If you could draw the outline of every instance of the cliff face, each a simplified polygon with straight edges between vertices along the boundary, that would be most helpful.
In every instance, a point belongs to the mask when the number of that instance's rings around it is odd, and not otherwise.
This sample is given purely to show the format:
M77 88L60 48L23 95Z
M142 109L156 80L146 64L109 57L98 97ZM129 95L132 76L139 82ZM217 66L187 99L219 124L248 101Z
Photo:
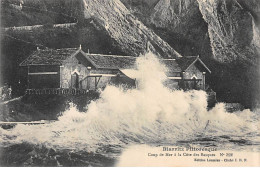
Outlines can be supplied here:
M165 0L159 0L150 6L146 5L146 0L140 0L140 3L133 3L133 0L121 0L132 12L150 28L151 28L175 49L183 55L199 55L212 71L212 73L208 80L211 87L217 92L219 101L232 102L240 102L246 106L250 107L256 103L259 103L260 99L257 94L259 94L259 84L260 80L259 67L259 47L260 39L259 35L260 1L256 0ZM149 9L143 10L144 6Z
M258 50L260 48L259 43L259 30L255 20L251 13L236 0L214 0L212 1L198 0L200 9L204 19L208 24L208 31L210 39L213 55L218 61L223 62L231 62L238 59L238 60L247 61L253 63L257 62L257 56L259 55Z
M194 0L160 0L155 6L151 16L152 23L156 25L156 27L166 27L170 25L172 26L176 26L182 22L182 17L183 17L188 14L192 7L194 7Z
M218 61L222 63L231 62L238 59L249 62L254 63L259 53L259 29L260 7L259 1L255 0L172 0L160 0L151 2L153 5L148 6L146 0L140 0L140 3L134 3L130 0L120 0L132 9L133 13L139 17L145 24L157 31L157 33L173 46L179 52L184 55L194 55L199 54L203 57L203 49L210 47L212 51L212 56ZM143 10L143 5L146 5L147 10ZM171 42L170 38L166 37L170 37L175 40ZM207 40L211 40L209 44L207 44ZM198 50L191 50L196 48Z
M19 5L19 0L6 0L4 4L2 15L3 23L4 27L17 26L34 25L43 24L47 25L54 24L58 24L68 22L79 22L83 27L87 27L89 23L96 28L96 30L100 31L109 36L114 46L126 54L130 55L137 56L141 53L145 52L147 40L151 42L153 51L164 58L175 57L181 56L168 44L155 34L152 30L148 28L134 16L130 12L119 0L98 0L94 1L90 0L43 0L39 1L31 0L25 0L21 9L13 9L14 4ZM91 39L87 40L91 42Z
M225 100L238 101L245 105L251 107L259 104L260 99L259 95L260 91L260 77L259 66L260 48L259 44L260 40L259 27L259 16L260 5L259 1L251 0L244 1L242 0L213 0L209 1L203 0L197 0L199 4L199 8L204 20L208 23L208 32L212 53L213 63L216 63L212 67L214 70L214 79L212 76L211 81L217 85L213 85L221 98Z
M207 23L203 20L202 15L199 10L199 5L196 0L158 0L149 5L146 4L148 0L142 0L138 3L134 3L133 0L121 0L132 12L137 17L146 24L149 28L153 28L153 30L173 47L177 51L184 55L198 55L200 52L207 36Z
M120 0L99 0L95 1L89 0L83 0L84 8L84 14L85 18L90 18L94 19L103 30L108 33L108 34L126 54L130 55L137 56L142 53L146 50L146 44L149 40L153 47L154 51L164 58L181 57L169 44L164 41L152 31L148 28L134 16L130 12L121 2Z

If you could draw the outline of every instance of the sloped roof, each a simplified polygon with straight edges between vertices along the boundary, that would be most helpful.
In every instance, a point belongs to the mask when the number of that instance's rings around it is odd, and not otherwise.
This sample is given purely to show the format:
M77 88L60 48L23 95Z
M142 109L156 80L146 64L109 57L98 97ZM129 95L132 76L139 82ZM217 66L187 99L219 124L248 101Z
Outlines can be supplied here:
M90 54L86 53L85 55L88 60L97 68L108 69L125 69L136 68L136 61L137 57L127 56L110 55L94 54ZM176 72L180 72L181 70L181 69L176 62L175 59L160 59L159 61L168 68L168 71Z
M85 53L81 50L77 48L64 48L62 49L39 49L37 50L20 64L20 66L37 65L62 65L64 60L80 51L82 52L83 56L82 56L84 61L84 57L95 67L101 69L131 69L136 68L136 61L137 57L127 56L111 55L95 54L91 54ZM199 61L208 72L211 72L204 63L200 60L198 56L190 56L188 57L182 57L175 60L176 59L160 59L160 62L164 65L165 65L169 72L179 72L187 70L191 65L198 61Z
M193 65L193 61L194 63L198 57L199 56L188 56L186 57L182 57L177 59L177 62L180 67L183 71L187 69L192 63Z
M97 54L89 54L85 53L86 58L97 68L108 69L124 69L131 68L135 67L136 59L136 57L128 56L109 55Z
M181 72L182 71L175 59L160 59L162 60L158 60L164 65L165 65L165 67L169 70L167 71L176 72Z
M20 66L37 65L62 65L62 62L74 54L80 49L76 48L64 48L62 49L38 49L21 63L20 62Z
M199 61L208 72L211 73L210 69L209 69L199 57L200 56L187 56L179 58L176 61L179 66L183 72L184 71L187 70L189 67L198 61Z

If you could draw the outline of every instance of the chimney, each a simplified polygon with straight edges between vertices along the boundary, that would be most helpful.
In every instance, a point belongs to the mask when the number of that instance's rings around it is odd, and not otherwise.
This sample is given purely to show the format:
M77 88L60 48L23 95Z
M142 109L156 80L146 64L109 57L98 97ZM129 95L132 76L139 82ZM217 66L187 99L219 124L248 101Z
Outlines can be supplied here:
M88 48L88 55L90 53Z
M79 48L81 51L82 48L81 43Z

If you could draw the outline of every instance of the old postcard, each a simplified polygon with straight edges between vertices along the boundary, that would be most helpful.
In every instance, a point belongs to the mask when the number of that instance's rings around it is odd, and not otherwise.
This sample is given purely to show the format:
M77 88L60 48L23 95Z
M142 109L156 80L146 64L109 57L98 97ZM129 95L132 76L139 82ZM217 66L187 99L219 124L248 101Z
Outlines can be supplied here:
M1 55L0 96L0 167L170 167L251 167L260 166L260 76L259 72L260 36L260 0L255 0L1 0Z

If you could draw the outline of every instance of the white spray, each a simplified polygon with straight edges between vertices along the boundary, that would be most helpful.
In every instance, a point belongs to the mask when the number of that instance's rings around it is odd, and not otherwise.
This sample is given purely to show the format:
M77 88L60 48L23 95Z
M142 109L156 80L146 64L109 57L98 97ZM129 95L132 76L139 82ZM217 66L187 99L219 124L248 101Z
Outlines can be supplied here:
M223 104L218 104L211 111L207 111L207 94L203 91L191 91L185 92L176 90L176 91L171 90L163 86L163 82L166 78L164 73L165 69L153 54L149 53L138 58L138 71L137 73L139 88L126 90L113 86L109 85L102 91L99 99L90 103L87 107L87 112L79 112L73 105L69 110L65 111L58 121L49 124L29 126L27 125L17 125L13 130L0 130L0 142L18 143L27 142L34 144L42 144L48 147L57 148L75 149L91 151L95 151L100 147L109 145L123 147L127 145L135 143L158 144L176 144L177 141L193 139L198 135L207 135L216 136L220 135L241 136L251 133L257 133L259 130L259 116L247 110L236 113L227 113L224 108ZM259 137L254 139L260 141Z

